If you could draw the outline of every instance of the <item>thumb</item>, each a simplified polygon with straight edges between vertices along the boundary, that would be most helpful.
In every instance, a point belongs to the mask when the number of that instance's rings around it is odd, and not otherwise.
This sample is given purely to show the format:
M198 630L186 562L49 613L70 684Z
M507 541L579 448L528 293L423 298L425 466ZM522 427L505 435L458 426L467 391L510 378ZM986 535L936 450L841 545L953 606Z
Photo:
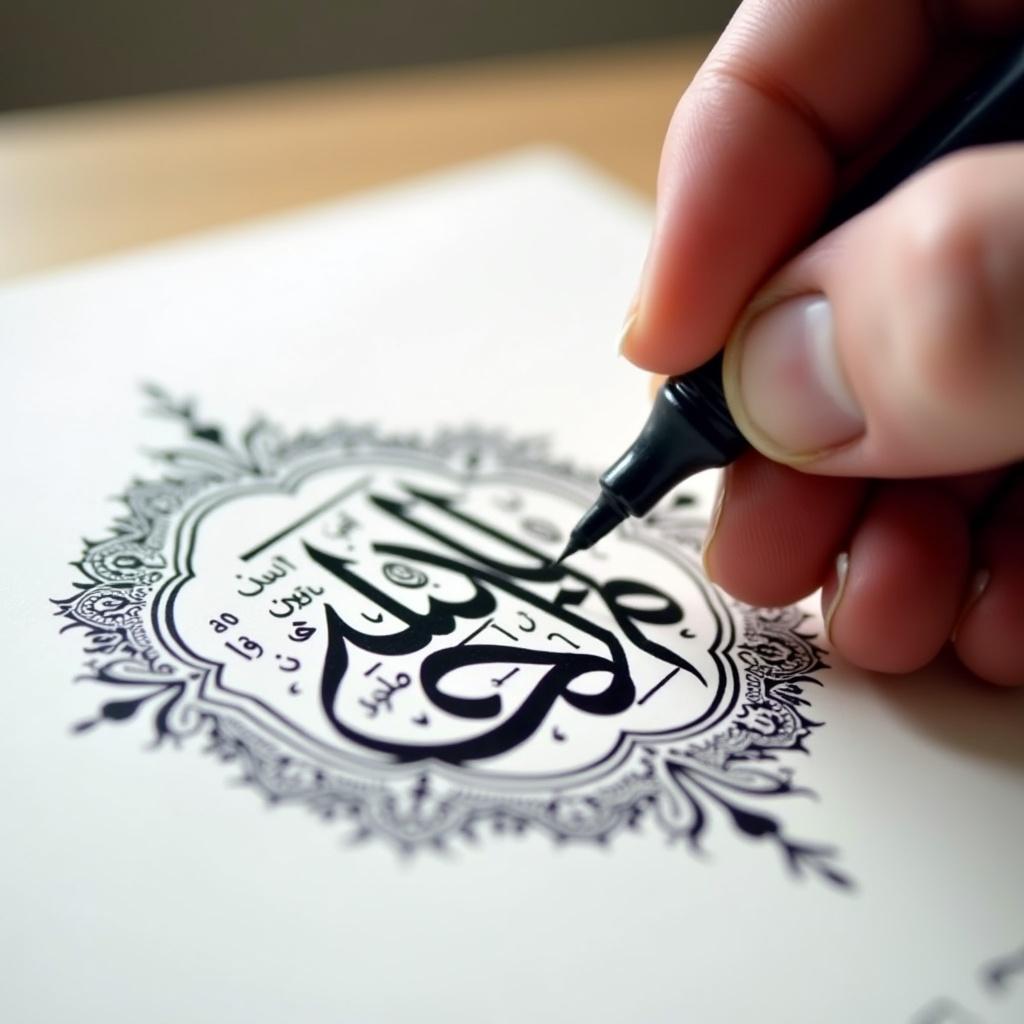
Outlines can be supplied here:
M726 348L724 382L730 409L747 439L768 457L813 473L850 476L905 477L964 473L1005 464L1024 456L1024 145L1007 145L965 152L938 162L795 258L754 300Z

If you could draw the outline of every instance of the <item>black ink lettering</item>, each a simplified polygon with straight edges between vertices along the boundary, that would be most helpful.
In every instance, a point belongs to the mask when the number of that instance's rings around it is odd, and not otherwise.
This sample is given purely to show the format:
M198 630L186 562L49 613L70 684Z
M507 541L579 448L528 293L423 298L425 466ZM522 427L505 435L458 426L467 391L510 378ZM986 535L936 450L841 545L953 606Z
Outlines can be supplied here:
M519 672L519 668L515 667L503 676L500 678L492 679L491 682L496 687L500 687L505 682Z
M473 640L492 624L492 620L489 619L463 639L459 641L459 645L467 644Z
M297 620L292 623L293 628L293 632L289 634L288 638L296 643L300 643L304 642L314 635L316 631L315 627L311 627L303 620Z
M563 588L561 604L549 601L518 584L517 580L556 582L566 574L531 549L482 522L454 510L449 499L408 489L414 498L425 501L463 524L520 552L535 554L540 566L507 565L473 549L408 515L408 505L371 495L370 500L406 524L483 565L464 564L449 557L406 545L374 543L373 552L416 566L433 566L462 576L474 588L470 598L460 602L441 601L430 595L426 613L415 612L372 584L355 570L355 562L322 551L306 542L305 547L313 561L406 626L403 630L381 636L361 632L327 604L328 644L321 684L321 702L330 722L343 736L405 762L431 757L456 764L499 754L523 742L537 730L555 702L560 699L590 714L617 714L633 704L635 690L623 648L615 634L569 610L587 595ZM367 736L341 720L335 709L349 661L348 642L374 655L400 655L422 650L436 637L452 634L458 618L484 618L497 610L496 592L502 592L535 607L604 645L609 656L583 653L580 645L563 633L549 632L548 639L560 639L573 650L563 653L468 643L488 624L516 643L520 639L491 620L456 646L431 652L420 665L420 683L427 698L438 709L465 720L491 721L501 716L503 704L499 694L469 697L446 693L442 681L457 669L478 664L547 665L547 669L520 704L506 719L469 738L423 745ZM636 623L671 624L682 619L682 610L670 597L650 586L631 580L613 580L601 585L575 571L570 575L599 594L620 628L638 648L692 674L706 684L694 667L677 653L645 637ZM608 673L609 683L599 694L577 694L568 688L576 678L590 672ZM370 702L376 710L391 692L384 692ZM645 606L629 603L634 598L646 599Z
M386 579L398 586L406 588L415 589L425 586L429 582L429 578L421 571L404 563L396 562L388 562L381 569Z
M577 606L581 604L586 598L589 592L587 589L567 588L560 589L555 599L555 603L560 607Z
M239 589L235 592L240 596L245 597L252 597L260 595L264 591L264 586L260 581L250 577L249 582L253 583L257 589L249 591ZM236 579L242 580L244 578L240 574L236 574Z
M241 645L242 649L248 652L252 652L252 656L257 659L263 655L264 651L263 647L255 641L246 636L242 635L238 639L239 644Z
M262 574L245 577L245 582L254 586L256 590L236 590L239 595L245 597L254 597L260 595L266 588L287 575L289 571L294 570L294 566L285 556L277 555L272 561L269 569ZM236 579L242 580L243 576L236 573Z
M699 671L679 653L649 639L636 627L635 623L668 624L680 621L683 613L679 605L667 595L643 583L622 579L600 584L580 571L565 565L553 565L543 553L496 528L455 508L451 498L417 489L407 484L405 488L412 497L433 506L456 522L533 559L538 565L527 566L499 561L482 551L473 548L410 515L409 509L413 502L403 503L371 495L370 501L403 523L460 553L503 575L531 582L557 582L569 576L599 594L630 641L642 650L681 668L707 686ZM563 588L559 607L579 604L586 598L587 590ZM630 607L622 602L626 597L651 597L661 602L661 606L652 608ZM374 551L399 555L412 550L397 545L376 544ZM459 566L456 571L467 572L465 566Z
M294 614L298 609L305 607L312 603L315 597L325 594L324 588L308 585L298 585L288 597L276 598L271 602L270 615L276 618L287 618ZM277 610L273 608L274 604L280 606Z
M564 566L554 566L545 554L478 519L456 509L452 498L418 489L406 484L406 490L414 500L406 503L371 495L370 500L381 509L402 522L448 547L497 571L521 579L537 582L548 582L560 580L569 570ZM469 546L410 515L409 510L417 499L444 513L454 521L531 558L536 565L513 564L500 561L484 552Z
M224 646L242 658L247 661L251 661L252 657L241 650L230 642L225 642Z
M665 676L650 690L641 698L637 702L638 706L642 705L668 682L672 678L680 671L678 666L674 668Z
M683 612L679 605L669 596L646 584L626 579L618 579L597 585L597 589L620 628L634 645L686 671L706 687L707 682L696 668L679 653L648 638L636 627L635 622L663 625L673 624L682 620ZM625 604L622 599L627 597L649 597L660 601L660 607L633 607Z
M391 701L394 694L399 691L408 687L413 682L407 673L399 672L394 683L382 677L377 676L377 682L381 684L381 688L374 690L371 695L371 700L360 699L359 703L368 709L370 717L375 717L382 706L389 713L393 710Z
M346 539L352 531L360 525L358 520L344 511L340 511L334 524L325 524L323 531L324 535L336 539Z
M559 632L552 632L547 634L547 640L552 641L557 638L578 651L581 646Z
M503 700L496 694L480 697L457 696L445 692L440 685L446 676L465 666L506 664L513 660L519 664L536 664L550 666L521 704L505 721L478 735L465 739L438 743L414 744L366 735L337 717L336 705L349 663L347 644L351 632L329 603L325 608L328 642L321 687L321 702L325 714L341 735L366 747L392 755L397 762L410 762L432 757L453 764L491 757L517 746L536 731L555 702L561 699L580 710L597 715L617 714L629 708L636 693L623 656L620 663L613 658L573 653L564 654L486 645L461 645L432 652L421 664L420 679L425 696L436 707L459 718L486 720L500 716ZM610 680L605 688L597 694L578 694L568 688L577 677L593 672L607 672Z
M406 625L402 632L379 635L364 633L339 619L345 635L354 643L369 653L381 655L396 655L412 653L426 647L434 636L447 635L453 632L458 618L481 618L493 612L496 606L495 598L486 590L474 582L474 593L466 601L454 602L440 600L432 595L428 599L428 611L423 614L416 613L351 570L352 561L325 553L307 543L304 547L314 561L351 588Z
M239 556L242 561L248 561L283 539L295 530L300 528L319 516L333 505L362 489L370 482L371 477L367 476L348 485L331 497L253 548Z

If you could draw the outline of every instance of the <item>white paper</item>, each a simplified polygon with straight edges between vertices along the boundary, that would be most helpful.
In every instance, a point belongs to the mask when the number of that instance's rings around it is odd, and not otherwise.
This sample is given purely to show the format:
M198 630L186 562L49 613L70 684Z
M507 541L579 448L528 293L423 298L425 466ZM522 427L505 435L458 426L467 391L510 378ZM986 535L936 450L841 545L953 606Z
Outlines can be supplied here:
M713 480L694 480L650 522L632 525L572 563L577 575L543 578L543 564L592 493L592 476L630 441L646 412L646 382L612 352L649 232L650 209L566 156L539 150L260 224L20 283L0 289L5 445L2 738L4 752L0 1017L9 1022L686 1020L708 1022L1016 1021L1024 1018L1023 699L937 670L899 681L865 676L836 662L809 607L773 615L739 607L706 586L696 553Z

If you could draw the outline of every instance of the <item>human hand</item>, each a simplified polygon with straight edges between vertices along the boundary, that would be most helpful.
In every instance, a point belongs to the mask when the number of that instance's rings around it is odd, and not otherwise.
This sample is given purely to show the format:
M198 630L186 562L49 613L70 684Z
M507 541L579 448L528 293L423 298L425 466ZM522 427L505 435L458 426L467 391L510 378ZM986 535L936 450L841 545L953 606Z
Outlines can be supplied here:
M681 373L706 361L730 334L724 381L735 420L756 449L726 470L722 497L704 552L710 578L737 597L754 604L788 604L823 586L823 612L833 646L853 663L881 671L909 671L930 662L950 640L963 663L982 678L1006 684L1024 682L1024 475L1014 472L1024 454L1024 145L986 147L942 159L793 259L765 281L819 220L843 176L894 119L910 119L970 47L1024 23L1024 0L950 0L942 5L871 0L746 0L682 99L672 120L662 155L655 234L622 346L627 358L656 373Z

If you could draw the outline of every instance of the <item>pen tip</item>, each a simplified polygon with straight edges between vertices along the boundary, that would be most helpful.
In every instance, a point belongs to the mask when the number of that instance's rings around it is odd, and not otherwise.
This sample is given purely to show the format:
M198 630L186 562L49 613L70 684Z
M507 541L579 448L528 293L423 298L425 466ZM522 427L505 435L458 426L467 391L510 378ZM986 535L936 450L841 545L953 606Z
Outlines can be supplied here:
M553 565L559 565L561 564L569 557L581 549L574 543L574 539L571 537L562 553L554 560Z

